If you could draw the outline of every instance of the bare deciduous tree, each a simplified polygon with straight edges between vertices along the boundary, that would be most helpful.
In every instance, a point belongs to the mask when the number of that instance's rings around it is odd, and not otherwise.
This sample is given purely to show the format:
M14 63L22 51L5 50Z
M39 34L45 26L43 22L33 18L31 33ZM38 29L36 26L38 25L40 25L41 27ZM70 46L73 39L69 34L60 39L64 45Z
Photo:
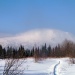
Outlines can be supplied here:
M71 59L69 60L71 64L75 64L75 58L71 57L73 58L69 58Z
M5 63L3 75L23 75L24 68L21 67L24 61L25 60L15 59L6 59L6 62Z

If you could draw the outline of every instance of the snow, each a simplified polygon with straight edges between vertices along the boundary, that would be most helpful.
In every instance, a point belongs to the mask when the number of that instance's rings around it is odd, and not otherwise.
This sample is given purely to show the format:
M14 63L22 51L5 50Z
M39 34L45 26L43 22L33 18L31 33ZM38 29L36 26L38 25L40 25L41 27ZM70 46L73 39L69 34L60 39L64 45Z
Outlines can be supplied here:
M35 46L36 43L36 46L40 46L46 43L47 43L48 46L50 44L52 46L56 46L58 44L62 43L65 39L70 40L75 42L75 36L74 36L71 34L70 33L58 30L50 29L37 29L39 30L35 30L27 31L27 32L16 35L11 36L7 37L4 37L0 38L0 44L4 47L10 46L15 47L20 47L18 46L22 45L26 48L33 48L31 47Z
M58 73L61 73L56 75L75 75L75 69L74 71L75 67L75 64L71 64L69 60L69 58L65 59L63 59L60 61L61 63L58 67Z
M49 58L42 60L37 61L39 62L34 62L36 61L32 58L28 58L26 59L22 59L18 62L22 62L23 60L23 62L20 69L23 69L24 67L24 74L27 75L75 75L75 64L71 64L69 61L69 58ZM1 60L0 58L0 73L2 73L4 68L4 65L6 60Z

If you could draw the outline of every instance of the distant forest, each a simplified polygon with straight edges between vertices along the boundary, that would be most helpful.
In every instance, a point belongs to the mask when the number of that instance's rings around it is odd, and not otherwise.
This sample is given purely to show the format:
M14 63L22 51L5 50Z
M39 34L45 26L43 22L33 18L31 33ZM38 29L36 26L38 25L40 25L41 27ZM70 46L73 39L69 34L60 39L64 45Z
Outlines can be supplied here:
M2 45L0 45L0 59L13 58L22 58L33 57L37 59L38 58L42 58L55 57L75 57L75 43L71 42L73 41L66 40L61 44L56 45L58 46L52 47L49 45L50 46L46 46L46 42L43 46L40 47L42 48L36 47L31 48L33 49L25 49L24 46L21 45L17 50L17 48L9 47L8 45L7 49L2 47Z

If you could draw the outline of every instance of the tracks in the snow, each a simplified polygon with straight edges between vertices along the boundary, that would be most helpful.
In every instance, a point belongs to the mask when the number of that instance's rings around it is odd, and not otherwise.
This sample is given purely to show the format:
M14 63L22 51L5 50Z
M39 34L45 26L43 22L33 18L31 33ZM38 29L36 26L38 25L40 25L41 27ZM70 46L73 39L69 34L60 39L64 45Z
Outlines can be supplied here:
M57 66L60 64L60 60L54 67L54 73L53 71L54 75L58 75L56 73Z

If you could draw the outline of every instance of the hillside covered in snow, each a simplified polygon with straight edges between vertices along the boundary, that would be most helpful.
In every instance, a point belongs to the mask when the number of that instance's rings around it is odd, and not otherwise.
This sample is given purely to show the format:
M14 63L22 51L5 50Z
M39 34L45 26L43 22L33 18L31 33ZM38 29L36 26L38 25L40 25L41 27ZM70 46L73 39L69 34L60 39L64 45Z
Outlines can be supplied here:
M65 32L58 30L48 29L44 29L40 30L42 29L36 29L38 30L34 30L28 31L24 33L19 34L7 37L4 37L0 38L0 44L4 47L10 46L17 47L21 45L22 45L26 48L30 48L36 45L36 46L40 46L46 43L46 44L50 45L49 44L52 46L54 46L58 44L63 42L65 39L73 41L75 41L75 37L71 34L67 32Z

